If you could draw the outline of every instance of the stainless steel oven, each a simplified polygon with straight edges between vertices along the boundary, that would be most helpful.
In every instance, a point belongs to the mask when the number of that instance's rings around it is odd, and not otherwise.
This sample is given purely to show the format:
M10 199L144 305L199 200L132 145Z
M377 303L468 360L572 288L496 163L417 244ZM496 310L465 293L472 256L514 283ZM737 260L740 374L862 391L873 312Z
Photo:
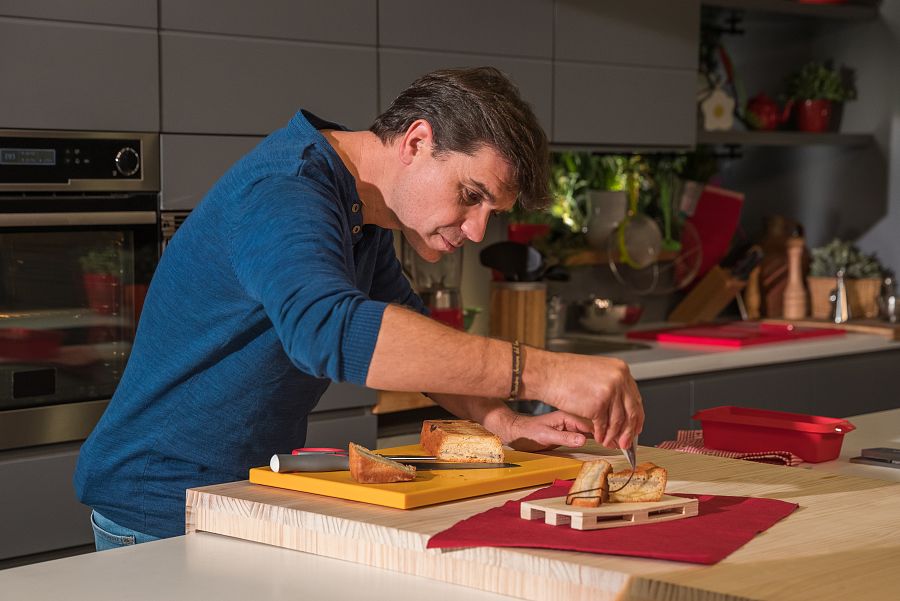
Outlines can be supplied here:
M11 449L85 439L100 417L118 383L127 361L146 290L158 260L160 244L159 197L159 141L158 134L0 130L0 449Z

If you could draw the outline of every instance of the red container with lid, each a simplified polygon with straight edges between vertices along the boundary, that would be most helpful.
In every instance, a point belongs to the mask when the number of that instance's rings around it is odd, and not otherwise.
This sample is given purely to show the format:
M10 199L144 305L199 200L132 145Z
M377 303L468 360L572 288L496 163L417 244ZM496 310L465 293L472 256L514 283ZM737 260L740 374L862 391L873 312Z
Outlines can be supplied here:
M692 417L702 423L704 445L712 449L743 452L790 451L807 462L817 463L832 460L839 456L844 434L855 429L853 424L843 419L767 410L727 406L722 406L699 411Z

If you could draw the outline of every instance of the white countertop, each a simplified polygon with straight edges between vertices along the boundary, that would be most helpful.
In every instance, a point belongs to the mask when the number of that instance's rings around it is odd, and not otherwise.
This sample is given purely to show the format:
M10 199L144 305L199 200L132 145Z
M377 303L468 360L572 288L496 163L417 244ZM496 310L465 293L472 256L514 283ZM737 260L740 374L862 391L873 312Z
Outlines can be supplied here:
M628 363L633 377L638 381L708 372L786 363L830 357L888 350L900 350L900 343L879 335L847 333L839 336L757 345L744 348L736 348L701 345L650 342L644 341L652 348L615 352L608 355L623 359Z
M98 553L93 553L0 571L0 590L4 599L26 599L30 601L119 601L123 598L138 601L214 599L218 601L257 599L272 601L307 599L318 601L340 601L362 597L369 601L470 601L510 601L514 598L362 565L208 533L199 533ZM834 461L785 469L815 469L868 478L900 481L900 469L853 464L846 461L864 448L881 446L900 447L900 408L846 418L858 428L845 435L840 458Z

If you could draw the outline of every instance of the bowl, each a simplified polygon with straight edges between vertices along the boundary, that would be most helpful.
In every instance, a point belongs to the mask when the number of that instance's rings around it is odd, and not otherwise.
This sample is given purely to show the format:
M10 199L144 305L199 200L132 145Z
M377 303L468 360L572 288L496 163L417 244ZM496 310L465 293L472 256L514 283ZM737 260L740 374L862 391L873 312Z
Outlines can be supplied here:
M580 319L581 325L589 331L601 333L620 333L639 321L643 310L642 306L637 304L616 304L607 299L595 298L583 303L583 313Z

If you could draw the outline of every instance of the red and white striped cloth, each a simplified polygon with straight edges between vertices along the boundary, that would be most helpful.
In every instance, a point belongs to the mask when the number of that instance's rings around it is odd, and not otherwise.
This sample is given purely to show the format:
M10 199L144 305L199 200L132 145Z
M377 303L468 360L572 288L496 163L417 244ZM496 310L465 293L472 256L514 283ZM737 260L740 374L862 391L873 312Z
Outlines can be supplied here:
M702 430L679 430L676 440L663 442L655 446L664 449L738 459L742 459L759 462L779 465L794 466L800 464L804 460L788 451L779 451L775 450L769 451L743 452L711 449L704 446Z

